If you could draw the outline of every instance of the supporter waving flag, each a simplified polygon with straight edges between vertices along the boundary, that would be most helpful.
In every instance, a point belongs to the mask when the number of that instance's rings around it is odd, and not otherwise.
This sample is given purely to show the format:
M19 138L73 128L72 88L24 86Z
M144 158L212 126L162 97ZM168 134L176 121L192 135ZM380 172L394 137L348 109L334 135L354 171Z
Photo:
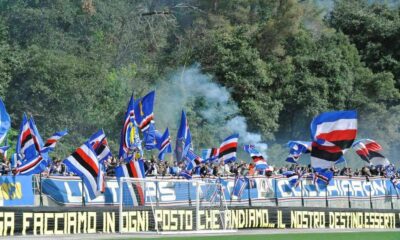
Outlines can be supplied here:
M132 151L136 148L140 148L139 150L141 150L140 143L140 141L135 120L134 101L133 95L132 95L128 104L127 110L125 114L124 124L121 132L121 136L119 154L119 159L122 160L128 161L129 158L130 160L130 155L134 155Z
M338 160L342 160L343 151L351 146L356 137L357 131L357 115L356 111L336 111L334 112L328 112L321 114L313 119L311 126L312 149L311 150L311 166L317 170L326 169L331 168Z
M180 126L178 130L176 141L175 152L177 160L178 161L182 161L186 155L189 150L192 149L192 142L191 135L188 123L185 112L183 110L182 112Z
M101 143L104 138L106 138L106 136L103 129L100 129L90 137L89 137L88 141L94 150L95 149L101 144Z
M211 148L209 149L203 149L202 152L202 158L203 158L205 162L215 162L218 158L219 153L219 149L217 148Z
M393 177L392 179L391 177L391 181L396 190L396 191L400 190L400 179L397 179Z
M247 184L248 181L243 177L236 177L234 185L232 195L238 197L236 198L241 199L243 192L246 188Z
M118 166L116 167L115 172L117 178L119 183L123 183L124 185L119 187L124 187L124 191L129 193L127 198L123 200L127 203L131 204L135 206L143 206L145 203L145 194L144 187L141 182L121 182L120 179L121 177L132 178L137 178L141 179L145 178L144 161L141 159L136 160L132 157L128 162L123 162Z
M165 154L170 153L172 152L171 141L169 131L169 129L167 128L162 136L159 136L157 139L157 147L159 151L158 158L159 160L163 161L165 156Z
M311 151L311 142L301 141L289 141L287 145L289 148L289 155L286 160L288 162L292 163L297 164L298 161L300 157L303 153L310 153Z
M187 160L186 165L186 169L187 171L191 171L194 168L200 165L203 161L203 159L197 155L191 150L189 150L186 155L185 157Z
M268 165L267 166L267 162L262 155L255 147L254 145L244 145L244 151L245 151L250 154L251 157L255 166L256 170L262 171L266 169Z
M151 91L145 96L144 97L137 100L134 105L135 117L136 122L141 131L143 132L147 131L151 123L153 123L154 119L153 109L154 105L155 91Z
M0 99L0 144L4 140L7 134L7 133L11 126L11 120L9 115L6 110L5 106L1 98Z
M297 170L295 171L287 171L282 174L288 178L289 185L293 188L294 188L298 187L305 173L304 171Z
M53 134L54 135L47 139L41 151L42 153L47 152L49 152L54 150L56 145L60 139L68 134L69 133L65 130L63 131L57 132Z
M157 136L155 125L153 122L151 122L148 127L146 131L142 134L144 135L143 139L144 141L144 145L145 149L149 151L149 150L156 149L157 147L156 134Z
M19 174L20 175L29 175L38 174L42 172L43 172L46 167L46 160L41 156L43 155L38 155L34 158L23 162L22 163L21 165L16 167L15 170L15 175Z
M80 147L70 156L63 161L67 167L69 171L74 173L81 177L85 186L88 191L90 198L93 199L97 196L104 190L102 182L103 178L102 170L98 161L96 154L89 143L87 142Z
M375 166L380 166L385 167L389 165L390 163L381 153L382 149L381 145L375 141L370 139L362 139L360 140L355 142L352 146L353 148L360 157L363 160Z
M25 114L24 113L20 129L19 135L18 137L16 147L16 152L22 161L23 161L36 158L38 154L37 150L33 135L33 131L31 130L30 125L27 118Z
M36 125L32 116L29 121L27 120L24 114L23 127L21 138L21 144L20 153L15 156L21 156L20 159L21 164L16 166L15 170L15 174L26 175L38 174L44 171L48 163L48 157L47 153L42 154L41 151L43 145L43 141L36 127ZM19 142L17 142L17 150L18 146Z
M179 175L180 176L188 180L192 179L192 175L190 171L184 170L180 172Z
M109 148L107 139L105 134L103 130L101 129L90 137L88 141L92 148L95 152L99 162L101 162L101 163L105 161L110 157L112 157L112 154L110 148Z
M322 171L318 171L314 172L313 177L313 179L314 185L320 184L319 185L325 186L329 185L330 182L333 177L333 172L328 170L320 170Z
M236 160L236 156L238 143L239 134L233 134L225 139L221 144L219 149L219 153L218 158L220 162L223 161L224 161L225 164L233 162Z

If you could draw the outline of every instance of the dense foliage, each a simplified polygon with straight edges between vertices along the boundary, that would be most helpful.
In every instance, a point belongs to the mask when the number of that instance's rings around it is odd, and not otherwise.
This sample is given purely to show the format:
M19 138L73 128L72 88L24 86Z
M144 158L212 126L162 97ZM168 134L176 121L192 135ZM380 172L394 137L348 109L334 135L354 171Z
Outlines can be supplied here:
M396 4L387 5L364 0L337 0L331 9L323 9L312 1L240 0L224 1L212 0L208 1L194 0L171 1L151 0L123 1L101 0L0 0L0 93L12 118L12 127L18 129L23 111L33 115L44 138L59 129L68 128L70 134L58 148L55 155L65 156L98 128L104 128L115 152L117 148L123 113L129 96L133 92L137 98L151 89L160 89L177 70L183 71L190 66L198 66L203 74L210 74L213 81L229 90L231 99L238 107L237 113L245 117L250 131L260 133L264 141L270 143L272 162L277 163L284 159L282 145L289 140L309 140L309 124L313 116L323 111L338 109L358 109L360 116L360 137L373 138L381 142L392 159L397 157L400 139L400 9ZM187 109L196 148L214 145L225 135L201 113L207 109L207 101L198 96L182 104ZM176 111L174 122L168 121L160 114L156 116L164 127L169 126L174 136L180 112ZM230 119L218 119L218 124L222 125Z

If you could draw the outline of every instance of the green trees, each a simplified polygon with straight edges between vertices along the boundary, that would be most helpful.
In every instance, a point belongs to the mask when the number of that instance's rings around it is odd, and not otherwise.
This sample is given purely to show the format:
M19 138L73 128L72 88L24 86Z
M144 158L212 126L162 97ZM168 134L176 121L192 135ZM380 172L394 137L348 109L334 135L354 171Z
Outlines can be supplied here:
M214 122L204 115L210 104L200 90L189 101L180 102L176 95L173 101L175 114L179 117L179 108L185 108L192 119L191 128L197 148L215 146L224 134L217 132L216 124L222 125L238 114L245 116L249 131L257 133L274 148L271 158L280 163L283 158L281 145L291 139L309 140L309 124L313 116L321 112L336 109L357 109L360 114L360 136L374 138L381 141L390 154L395 154L400 136L398 129L400 73L399 56L400 9L397 5L390 6L358 0L336 2L332 11L326 15L311 1L274 1L270 0L250 1L202 1L196 0L174 1L137 1L79 0L29 1L18 0L0 2L0 92L12 116L14 129L18 128L21 115L24 111L34 116L41 132L46 137L57 129L67 128L71 131L57 154L65 154L80 143L98 128L104 128L109 137L113 150L117 149L122 118L128 97L133 91L137 97L152 89L165 89L172 72L198 65L202 73L209 74L214 82L229 90L231 99L239 108L232 114L222 115ZM173 137L177 125L175 118L156 115L162 128L169 125ZM168 95L179 94L173 89L159 99L166 102Z
M400 34L400 10L398 6L391 7L384 4L370 4L364 0L354 0L352 1L339 1L335 6L328 21L329 24L336 29L345 33L356 46L359 51L362 58L366 65L375 72L380 72L387 71L392 73L396 80L396 86L400 88L400 47L398 43Z

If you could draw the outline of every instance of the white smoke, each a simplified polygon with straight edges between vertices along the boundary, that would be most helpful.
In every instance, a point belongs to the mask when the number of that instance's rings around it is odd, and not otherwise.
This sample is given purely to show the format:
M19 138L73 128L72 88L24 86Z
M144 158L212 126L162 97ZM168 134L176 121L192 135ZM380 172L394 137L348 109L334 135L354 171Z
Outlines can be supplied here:
M210 135L215 135L227 137L231 133L239 133L239 144L253 144L266 156L267 144L263 143L261 135L248 132L246 120L243 116L240 116L239 108L233 101L229 92L225 87L219 85L212 81L212 77L201 72L199 65L195 65L188 68L182 68L173 73L169 78L156 88L156 97L155 112L157 127L165 127L169 126L172 131L171 136L174 136L179 124L182 109L185 109L185 106L192 103L194 99L201 98L204 102L205 109L199 110L200 114L211 125L219 125L223 124L223 126L218 126L222 133L210 133ZM193 139L194 143L197 140ZM206 147L213 147L211 146L203 146ZM222 139L218 139L220 142Z

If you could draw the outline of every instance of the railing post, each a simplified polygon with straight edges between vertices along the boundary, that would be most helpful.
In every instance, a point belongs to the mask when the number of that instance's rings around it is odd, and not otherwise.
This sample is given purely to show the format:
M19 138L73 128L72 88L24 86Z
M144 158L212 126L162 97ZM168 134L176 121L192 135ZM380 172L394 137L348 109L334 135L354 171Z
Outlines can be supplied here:
M43 206L43 202L42 189L42 173L40 173L39 176L39 194L40 206Z
M304 203L303 188L303 181L304 180L300 179L300 184L301 190L300 188L301 192L301 201L302 207L304 207Z
M83 178L81 178L82 190L82 206L85 206L85 191Z
M123 201L122 197L123 199L123 178L122 176L119 180L119 232L122 233L123 218L122 213Z
M328 196L328 188L329 182L327 185L326 183L325 191L325 195L326 207L328 208L329 207Z
M372 183L373 182L369 181L370 191L369 190L370 194L369 193L370 197L369 195L370 198L370 208L373 209L372 196Z
M199 230L200 222L199 209L200 211L200 184L197 180L196 183L196 231L198 231Z
M394 209L393 198L392 188L390 188L390 192L391 206L392 211Z
M250 187L250 180L251 179L247 178L247 182L248 194L248 201L250 208L252 205L251 199L250 192L251 194Z
M190 185L191 181L188 181L187 184L187 188L188 198L189 206L192 206L191 194L190 189Z
M159 183L160 182L156 181L156 206L159 206Z
M275 199L276 205L278 208L279 204L278 200L277 185L277 178L272 179L274 180L274 187Z
M349 208L352 208L351 203L351 196L350 192L351 194L350 189L350 179L348 182L348 200Z

